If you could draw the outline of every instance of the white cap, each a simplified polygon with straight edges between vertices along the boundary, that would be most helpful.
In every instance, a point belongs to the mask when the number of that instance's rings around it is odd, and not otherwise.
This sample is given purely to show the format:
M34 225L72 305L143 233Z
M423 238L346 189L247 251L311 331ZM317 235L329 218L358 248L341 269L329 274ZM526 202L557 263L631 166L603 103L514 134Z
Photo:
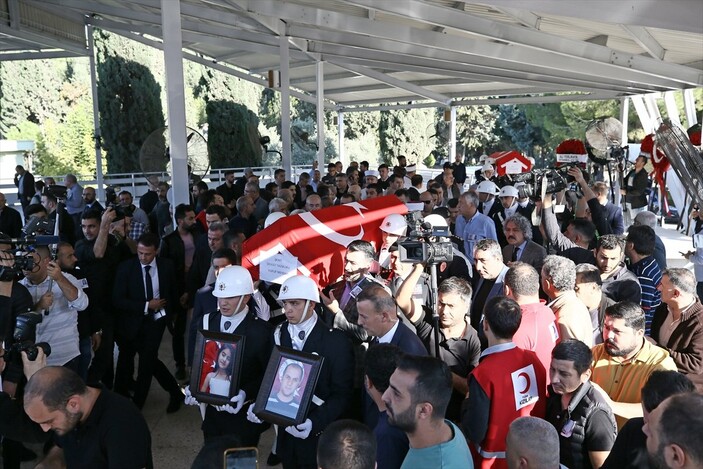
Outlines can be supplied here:
M431 214L424 217L423 221L430 224L433 228L442 227L449 227L445 218L438 214Z
M495 168L490 164L486 163L482 168L481 170L482 172L489 171L495 171Z
M224 268L218 275L213 292L213 296L220 298L228 298L241 296L254 293L253 282L249 272L246 268L239 266L233 265Z
M411 164L411 165L406 166L406 173L411 172L416 172L416 166L415 164Z
M277 221L287 216L284 213L280 212L273 212L268 215L265 220L264 224L264 228L268 227Z
M390 214L385 217L380 226L381 231L398 236L404 236L406 232L407 227L407 223L404 216L397 214Z
M507 185L509 186L503 186L500 191L499 196L500 197L518 197L519 193L517 189L515 187L511 186Z
M477 192L482 193L486 193L496 195L499 193L499 189L497 185L493 182L488 180L484 180L478 184L477 188Z
M379 172L376 170L368 170L364 172L364 177L374 177L378 178L379 176Z
M484 152L479 158L479 162L481 163L485 163L485 162L488 157Z
M278 297L278 301L294 299L313 301L317 303L320 303L319 291L316 283L311 278L301 275L296 275L289 278L282 284Z

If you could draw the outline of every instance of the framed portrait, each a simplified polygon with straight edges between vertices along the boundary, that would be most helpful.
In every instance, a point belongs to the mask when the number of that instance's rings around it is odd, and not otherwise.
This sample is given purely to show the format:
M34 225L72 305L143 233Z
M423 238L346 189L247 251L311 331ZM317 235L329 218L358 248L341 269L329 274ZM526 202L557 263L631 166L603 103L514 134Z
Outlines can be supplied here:
M190 383L192 395L200 402L216 405L223 405L228 403L231 397L237 393L239 388L239 380L245 337L236 335L204 330L200 329L197 334L195 353L192 367Z
M260 419L283 426L297 425L305 421L313 398L315 388L324 358L318 355L298 351L285 347L275 346L271 355L262 384L255 403L254 412Z

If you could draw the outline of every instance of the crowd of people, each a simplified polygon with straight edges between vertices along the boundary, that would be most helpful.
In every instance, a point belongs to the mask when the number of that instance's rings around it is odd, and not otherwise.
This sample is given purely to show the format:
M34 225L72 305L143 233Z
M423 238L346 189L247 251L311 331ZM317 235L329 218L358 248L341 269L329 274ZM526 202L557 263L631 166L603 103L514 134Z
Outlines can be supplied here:
M168 184L153 179L136 207L132 193L123 190L101 205L93 188L82 188L75 175L65 175L63 187L51 180L37 181L20 165L15 178L24 215L14 214L0 193L0 230L9 238L19 238L23 229L53 233L57 223L60 240L56 246L36 246L27 254L33 261L16 279L0 281L0 306L10 319L3 322L6 349L11 346L16 318L30 310L42 315L35 338L52 346L45 365L26 382L20 360L8 362L3 375L3 391L24 401L25 419L16 417L32 436L30 420L53 432L46 459L67 461L69 467L153 467L149 431L138 409L147 406L152 377L170 396L166 413L178 412L183 403L201 407L204 452L226 444L254 448L271 423L253 409L275 346L323 357L307 413L299 425L279 425L267 462L289 468L494 468L703 467L703 330L699 282L691 270L666 267L666 248L655 232L657 218L642 202L642 171L648 159L642 154L623 189L626 211L614 204L613 189L576 166L567 169L577 187L541 198L531 197L525 186L499 176L490 158L470 180L460 156L428 181L401 155L396 166L329 163L325 175L315 165L292 182L282 168L265 187L250 168L239 178L230 170L214 189L202 180L192 183L191 204L170 205ZM389 214L378 227L380 244L356 239L341 252L345 273L325 286L308 277L294 274L281 285L255 280L241 264L243 242L285 217L382 196L395 197L418 210L427 225L450 230L448 236L425 238L427 243L450 243L453 256L435 264L402 261L402 244L409 230L406 216ZM227 403L204 404L195 395L232 379L227 370L235 351L220 346L203 383L189 382L191 369L199 366L196 345L200 330L245 337L237 389L217 386ZM300 407L284 405L305 386L305 367L280 365L280 390L268 402L294 414ZM158 358L165 329L172 337L173 371ZM2 451L20 456L24 448L6 434ZM130 436L101 431L113 424ZM3 250L1 264L11 266L11 256Z

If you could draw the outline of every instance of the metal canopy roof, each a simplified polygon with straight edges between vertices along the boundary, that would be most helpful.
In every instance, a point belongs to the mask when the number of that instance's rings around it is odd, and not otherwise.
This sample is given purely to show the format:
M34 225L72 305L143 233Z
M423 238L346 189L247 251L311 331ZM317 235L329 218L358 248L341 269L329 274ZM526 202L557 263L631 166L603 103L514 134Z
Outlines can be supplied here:
M699 0L486 0L480 1L414 0L181 0L182 34L185 56L210 65L264 85L269 71L279 69L279 33L290 37L290 82L296 96L315 102L317 61L324 61L324 91L329 105L348 110L365 105L401 102L432 106L460 105L465 98L482 98L470 102L541 102L571 99L605 99L703 86L703 3ZM0 59L86 54L85 23L158 46L161 39L161 0L0 0Z

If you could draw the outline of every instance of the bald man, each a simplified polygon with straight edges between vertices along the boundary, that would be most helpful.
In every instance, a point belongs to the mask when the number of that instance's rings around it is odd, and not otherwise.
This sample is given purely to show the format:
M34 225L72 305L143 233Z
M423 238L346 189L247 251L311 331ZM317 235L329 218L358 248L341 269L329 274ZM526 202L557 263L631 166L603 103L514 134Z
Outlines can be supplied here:
M26 414L46 432L53 430L53 439L56 444L39 464L51 467L65 460L66 467L128 467L153 468L150 433L144 418L131 401L106 389L87 386L76 373L64 367L45 367L33 374L26 386L24 396L24 407Z
M537 417L525 416L514 420L510 425L506 441L506 456L508 469L557 469L561 467L559 461L559 437L555 428L548 422ZM539 439L534 437L540 435Z

